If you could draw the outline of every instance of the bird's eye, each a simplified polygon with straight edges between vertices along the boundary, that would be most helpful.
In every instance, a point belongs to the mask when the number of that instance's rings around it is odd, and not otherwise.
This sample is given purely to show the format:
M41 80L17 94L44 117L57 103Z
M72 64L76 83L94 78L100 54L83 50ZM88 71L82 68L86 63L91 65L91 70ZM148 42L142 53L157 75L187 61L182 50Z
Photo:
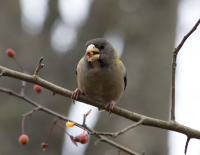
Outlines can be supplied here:
M99 49L101 50L105 48L105 45L104 44L100 46Z

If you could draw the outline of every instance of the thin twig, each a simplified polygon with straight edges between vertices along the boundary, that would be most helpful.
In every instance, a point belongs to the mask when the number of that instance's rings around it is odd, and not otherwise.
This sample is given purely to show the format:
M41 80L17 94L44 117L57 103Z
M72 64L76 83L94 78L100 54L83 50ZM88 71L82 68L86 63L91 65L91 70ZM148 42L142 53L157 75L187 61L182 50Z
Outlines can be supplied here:
M84 114L83 117L83 125L82 125L84 129L85 132L85 128L86 118L86 114Z
M75 145L75 146L79 147L78 146L75 140L74 141L74 137L67 132L62 126L57 123L55 124L61 129L69 136L71 140Z
M86 114L87 117L91 112L92 109L90 109Z
M126 128L122 130L115 133L101 132L89 132L90 135L101 135L110 136L114 138L115 138L120 135L133 128L140 125L144 122L145 118L142 118L141 120L134 124L130 126L129 126Z
M24 117L31 115L35 112L39 110L40 110L41 107L37 107L32 110L22 115Z
M129 149L116 143L105 137L98 135L95 136L99 138L99 140L97 140L94 144L96 145L100 142L104 142L113 146L121 150L122 151L123 151L131 155L140 155L140 154Z
M22 122L22 134L24 134L24 127L25 117L23 115Z
M41 57L38 63L38 65L34 73L34 76L38 76L39 70L44 67L44 64L41 64L44 58L42 57Z
M176 55L173 55L172 71L172 94L171 109L171 121L175 121L175 78L176 64Z
M200 19L199 19L194 26L188 33L185 37L184 35L184 37L179 45L175 48L173 52L177 55L179 51L183 45L184 43L187 39L197 28L200 23Z
M188 136L187 139L185 146L185 152L184 150L185 155L186 155L188 146L189 144L190 138Z
M82 123L83 128L83 132L85 132L86 121L86 117L89 115L92 109L90 109L87 113L83 115L83 125Z
M172 72L172 94L171 109L171 121L175 121L175 76L176 68L177 64L176 63L177 55L183 45L187 39L197 28L200 23L200 19L199 19L192 29L189 31L187 35L183 37L183 38L179 45L174 49L173 54Z
M62 126L57 123L54 124L56 125L61 129L68 135L71 136Z
M24 69L23 68L14 56L13 58L20 68L23 73L24 73Z
M25 81L22 81L21 89L21 93L19 94L23 95L24 95L24 94L26 83Z
M47 139L46 137L45 143L47 143L52 132L55 126L57 121L58 121L58 119L57 117L54 121L49 133L48 134Z
M104 138L102 138L98 139L95 143L94 141L94 145L96 145L102 141L104 141Z

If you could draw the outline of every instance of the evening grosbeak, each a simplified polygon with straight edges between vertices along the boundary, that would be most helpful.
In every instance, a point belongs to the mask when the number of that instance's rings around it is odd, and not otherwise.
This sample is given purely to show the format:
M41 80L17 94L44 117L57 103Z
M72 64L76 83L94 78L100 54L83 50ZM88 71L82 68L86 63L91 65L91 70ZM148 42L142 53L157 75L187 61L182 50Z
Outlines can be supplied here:
M77 66L77 72L76 70L77 76L78 88L73 92L72 96L73 102L78 98L79 94L82 94L90 98L96 99L101 101L107 103L105 108L109 107L109 111L110 115L115 104L117 103L126 87L127 83L127 78L126 69L123 63L119 58L118 54L114 47L106 40L102 38L99 38L88 41L85 46L86 48L86 52L83 58L79 62Z

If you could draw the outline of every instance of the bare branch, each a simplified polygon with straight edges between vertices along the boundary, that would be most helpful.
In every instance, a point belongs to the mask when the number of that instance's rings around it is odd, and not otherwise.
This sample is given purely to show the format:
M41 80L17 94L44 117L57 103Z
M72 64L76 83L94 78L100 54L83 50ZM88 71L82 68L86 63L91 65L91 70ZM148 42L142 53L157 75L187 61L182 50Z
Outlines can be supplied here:
M31 115L35 112L41 109L39 108L41 107L37 107L32 110L28 112L21 116L25 117Z
M99 138L99 140L94 143L96 145L100 142L104 142L109 144L121 150L122 151L123 151L131 155L141 155L131 150L116 143L112 141L105 137L99 135L95 136Z
M200 131L196 130L172 121L166 121L152 118L148 117L120 108L116 106L113 107L112 113L136 122L140 121L144 116L145 118L145 122L144 120L143 125L151 126L164 129L169 130L175 131L186 135L192 138L200 139ZM44 80L45 79L39 78L34 78L33 76L22 73L0 66L0 72L3 72L3 76L7 76L22 80L36 84L37 84L51 91L66 97L71 98L71 96L73 92L69 90L63 88ZM83 102L87 104L92 105L101 109L106 110L105 107L106 103L100 102L100 101L89 98L83 95L79 95L78 101ZM48 109L44 110L46 108L42 107L41 110L45 111L64 120L71 121L71 120L65 118L57 113L53 112L52 111ZM35 102L31 102L25 97L19 95L14 94L18 97L28 101L30 103L35 106L37 106L37 104L32 104ZM8 90L7 94L11 94L14 93ZM2 88L0 91L4 92L2 90Z
M14 56L13 58L17 64L20 68L22 72L24 72L23 68Z
M192 29L191 28L190 32L187 32L189 33L185 36L184 37L179 45L174 49L173 53L175 53L177 55L179 51L187 39L197 28L200 23L200 19L199 19Z
M22 125L21 123L22 129L22 134L24 134L24 127L25 117L23 117L22 120Z
M71 136L63 127L56 122L55 125L56 125L66 133L67 135Z
M86 118L87 115L85 113L83 116L83 125L82 125L85 131Z
M143 121L144 123L145 118L143 117L141 120L134 124L128 127L117 133L117 136L122 134L131 129L136 127L140 125L142 125Z
M190 139L188 136L187 139L185 146L185 152L184 150L185 155L186 155L188 146Z
M43 68L44 66L44 64L41 64L44 58L42 57L41 57L38 63L38 65L34 73L34 76L38 76L39 70Z
M58 121L58 118L56 118L53 123L52 127L51 128L45 141L45 143L47 143L53 130L55 126L57 121Z
M83 122L82 127L83 125L83 130L85 130L86 122L86 118L90 113L92 109L90 109L87 113L83 115Z
M97 145L99 142L104 141L104 138L99 138L95 143L94 141L94 145Z
M134 124L130 126L129 126L126 128L122 130L115 133L101 132L89 132L90 135L103 135L110 136L114 138L115 138L120 135L133 128L140 125L144 122L145 119L143 117L141 120Z
M22 81L21 89L21 93L19 94L23 95L24 95L24 94L26 83L25 81Z
M197 22L187 35L185 36L184 37L179 45L174 49L173 54L172 72L172 94L171 109L171 121L175 121L175 79L176 65L177 65L176 63L177 55L179 51L187 39L197 28L200 23L200 18Z
M26 101L34 106L38 108L38 110L40 110L50 114L56 117L65 121L69 121L72 122L72 120L68 119L68 118L53 111L49 109L42 106L26 97L16 93L10 90L2 88L0 88L0 92L6 93L10 95L12 95ZM140 155L131 150L108 139L102 136L97 136L98 138L103 139L104 142L109 144L115 147L120 149L125 152L130 154L131 155ZM95 132L95 131L87 127L86 127L87 129L86 130L91 132ZM75 122L76 125L81 127L81 124ZM70 138L72 138L71 135ZM30 111L29 113L31 113Z

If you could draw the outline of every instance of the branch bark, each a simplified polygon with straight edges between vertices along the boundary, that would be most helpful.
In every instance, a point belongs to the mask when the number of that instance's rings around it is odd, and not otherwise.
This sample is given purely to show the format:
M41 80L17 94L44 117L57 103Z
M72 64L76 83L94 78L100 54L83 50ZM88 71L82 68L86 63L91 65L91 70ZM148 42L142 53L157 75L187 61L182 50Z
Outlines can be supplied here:
M173 131L184 134L189 137L192 138L200 139L200 131L185 126L173 121L167 121L156 119L142 115L123 109L119 107L115 106L113 109L112 113L136 122L140 121L142 118L146 118L142 124L143 125L155 127ZM0 66L0 74L1 72L3 76L6 76L21 80L35 84L39 85L53 92L53 93L57 94L71 98L71 96L73 92L49 82L39 77L34 76L25 74L26 73L22 73ZM106 110L105 107L106 103L101 102L97 100L92 99L82 95L78 96L78 101L83 102L90 105ZM61 119L65 119L59 114L56 115ZM48 112L52 110L47 111Z

